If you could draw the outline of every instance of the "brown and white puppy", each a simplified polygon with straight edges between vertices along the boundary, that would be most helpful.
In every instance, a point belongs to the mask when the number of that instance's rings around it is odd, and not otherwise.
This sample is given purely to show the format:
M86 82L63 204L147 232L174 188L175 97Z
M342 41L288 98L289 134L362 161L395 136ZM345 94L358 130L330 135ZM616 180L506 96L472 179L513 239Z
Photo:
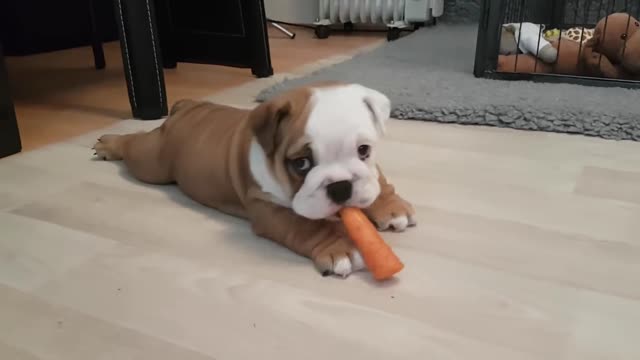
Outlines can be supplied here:
M197 202L220 211L247 219L257 235L274 241L305 257L311 258L323 275L336 274L344 276L365 267L362 259L335 215L344 205L362 208L381 230L392 229L399 232L415 224L413 207L398 195L382 174L375 160L377 142L390 115L390 100L380 92L355 84L324 84L292 90L258 106L251 111L200 101L183 100L176 103L161 126L147 133L102 136L94 146L98 157L108 160L123 160L130 173L141 181L156 184L176 183L183 192Z

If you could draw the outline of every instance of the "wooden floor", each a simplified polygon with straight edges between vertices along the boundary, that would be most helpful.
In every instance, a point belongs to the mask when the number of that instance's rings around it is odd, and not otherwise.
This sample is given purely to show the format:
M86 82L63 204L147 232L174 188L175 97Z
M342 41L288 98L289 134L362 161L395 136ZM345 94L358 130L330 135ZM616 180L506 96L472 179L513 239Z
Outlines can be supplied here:
M107 68L99 72L93 68L92 53L89 47L23 57L11 57L6 60L24 148L26 151L100 128L131 116L120 52L119 43L105 43ZM298 34L294 41L270 27L270 42L273 66L276 73L288 72L297 67L336 55L354 52L360 48L384 41L384 34L374 33L356 33L348 35L337 34L326 40L315 39L311 30L292 28ZM181 98L199 98L254 80L250 70L216 66L180 63L178 68L164 71L169 103Z
M640 144L549 133L392 120L378 152L384 172L400 192L416 206L418 226L405 233L384 235L406 266L395 281L376 285L364 271L344 279L320 277L309 261L252 234L247 223L193 203L172 186L149 186L133 181L120 164L91 160L91 146L101 132L130 132L153 128L160 123L128 120L67 141L0 160L0 360L152 359L157 360L335 359L490 360L640 360ZM211 99L232 104L248 103L260 88L252 81L218 94ZM86 114L104 114L105 105L90 96ZM126 116L126 104L111 117ZM78 119L78 106L67 105ZM193 82L207 86L194 75Z
M402 121L390 123L388 136L378 152L387 175L417 209L418 226L405 233L384 235L406 266L395 281L378 286L363 272L344 279L320 277L309 261L252 234L246 223L204 208L186 199L173 186L148 186L134 182L118 164L91 160L90 146L100 132L0 161L0 359L17 360L155 359L208 360L284 359L601 360L639 360L640 350L640 144L563 135ZM110 132L130 132L159 125L132 121L117 124Z

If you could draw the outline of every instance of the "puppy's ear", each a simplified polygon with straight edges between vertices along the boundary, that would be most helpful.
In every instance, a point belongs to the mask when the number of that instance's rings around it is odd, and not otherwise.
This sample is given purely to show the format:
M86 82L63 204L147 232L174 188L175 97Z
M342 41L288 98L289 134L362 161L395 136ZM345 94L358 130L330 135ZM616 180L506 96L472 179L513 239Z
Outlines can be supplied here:
M254 135L265 152L267 156L271 156L275 151L277 146L280 129L283 121L290 115L291 109L291 104L288 100L281 98L277 98L261 104L252 111L249 116L249 121Z
M363 99L366 105L372 114L375 127L381 135L385 133L386 127L386 123L390 116L391 108L391 103L389 98L381 92L360 85L361 90L363 93Z

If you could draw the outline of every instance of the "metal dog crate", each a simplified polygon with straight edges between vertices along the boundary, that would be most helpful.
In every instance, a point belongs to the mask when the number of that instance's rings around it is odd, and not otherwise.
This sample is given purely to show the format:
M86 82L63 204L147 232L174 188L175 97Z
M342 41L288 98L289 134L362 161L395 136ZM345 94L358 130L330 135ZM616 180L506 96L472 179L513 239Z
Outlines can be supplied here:
M478 28L474 69L474 76L479 77L502 80L525 80L537 82L560 83L568 83L593 86L640 88L640 80L632 79L619 79L588 75L574 75L550 72L544 73L537 72L538 59L532 72L518 71L517 60L512 71L498 71L498 62L501 48L500 43L504 24L521 24L527 22L541 25L544 30L537 35L542 39L545 30L556 29L565 30L570 28L579 27L593 29L600 20L613 13L620 12L627 13L636 19L640 19L640 0L481 0L481 13ZM560 36L557 51L567 41ZM516 51L516 56L524 56L521 52ZM579 47L581 52L583 45L578 40Z

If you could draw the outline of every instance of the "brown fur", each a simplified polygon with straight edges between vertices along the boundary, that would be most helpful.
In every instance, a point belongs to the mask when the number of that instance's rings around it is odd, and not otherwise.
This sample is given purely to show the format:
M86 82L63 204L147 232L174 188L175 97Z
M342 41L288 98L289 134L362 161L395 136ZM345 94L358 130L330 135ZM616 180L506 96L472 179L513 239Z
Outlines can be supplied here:
M147 183L164 184L175 182L186 195L206 206L249 220L255 234L276 242L303 256L313 259L319 270L325 272L341 259L353 255L354 247L340 222L327 220L309 220L294 213L291 209L277 205L261 190L251 175L248 159L251 138L255 136L266 151L270 167L278 181L294 192L301 186L303 180L293 176L287 166L287 158L294 157L305 151L304 131L309 110L310 89L304 88L288 92L249 111L211 103L188 100L179 101L173 106L167 119L161 126L149 132L123 135L106 135L101 137L94 147L98 155L108 160L123 160L128 170L138 179ZM396 216L415 214L411 205L397 195L392 185L380 175L381 195L366 212L374 222L383 223ZM335 86L328 83L320 86Z
M565 39L557 40L551 42L554 47L558 50L558 56L556 61L553 65L552 70L553 73L567 75L585 75L585 71L584 67L582 54L585 46L578 42Z
M517 55L499 55L497 70L501 72L537 73L547 73L551 72L551 66L533 56L529 54L521 54Z
M313 154L311 149L306 141L299 141L300 145L295 145L289 148L290 150L285 155L287 160L290 161L303 157L312 158ZM304 182L304 177L297 173L289 166L287 169L287 174L292 192L295 193L300 190Z
M594 76L622 79L640 79L640 22L629 14L623 13L614 13L600 20L596 26L593 37L585 43L584 61L588 72Z

